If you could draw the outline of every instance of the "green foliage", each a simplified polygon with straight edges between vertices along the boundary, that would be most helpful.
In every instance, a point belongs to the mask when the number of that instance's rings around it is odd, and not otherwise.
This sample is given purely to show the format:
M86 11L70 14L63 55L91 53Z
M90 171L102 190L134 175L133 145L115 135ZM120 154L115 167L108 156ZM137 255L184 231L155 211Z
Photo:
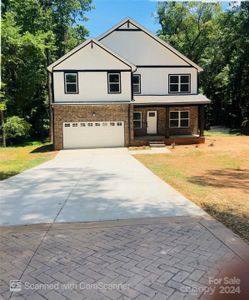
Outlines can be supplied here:
M164 2L159 4L158 9L158 18L161 28L158 33L160 37L164 39L173 45L177 49L195 62L203 67L204 71L200 77L200 91L207 95L213 101L208 111L210 124L220 124L239 128L243 120L249 118L249 26L249 2L242 2L240 6L230 7L229 11L223 11L219 3L177 2Z
M6 109L6 104L4 103L0 103L0 111L5 111Z
M11 140L15 139L20 140L20 138L28 138L30 133L31 125L25 120L24 119L17 116L13 116L8 118L7 117L6 123L3 125L4 127L7 139L11 139Z
M69 50L70 50L78 44L83 41L88 34L88 30L82 25L82 22L88 20L84 13L94 7L91 4L92 0L56 0L50 2L49 8L51 12L52 21L54 25L53 30L55 34L56 38L57 50L57 58L63 55Z
M159 36L170 43L180 51L193 60L198 62L203 52L213 38L216 33L217 28L216 17L221 14L221 8L219 4L211 4L192 2L164 2L159 4L158 9L158 18L162 28L159 32Z
M17 115L32 124L32 133L34 138L41 138L48 135L49 119L48 81L47 66L77 44L86 37L88 32L81 22L85 19L85 12L91 8L91 0L55 0L51 1L37 0L28 0L24 1L14 0L5 0L2 4L2 79L3 83L1 97L6 101L8 116ZM79 21L79 25L75 24Z

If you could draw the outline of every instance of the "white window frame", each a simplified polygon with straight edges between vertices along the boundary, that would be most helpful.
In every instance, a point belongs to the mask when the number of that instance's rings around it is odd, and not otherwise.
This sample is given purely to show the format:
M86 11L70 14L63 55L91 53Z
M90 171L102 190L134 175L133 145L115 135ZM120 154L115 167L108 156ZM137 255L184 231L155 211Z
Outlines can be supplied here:
M168 89L169 89L168 93L172 94L176 93L174 94L187 94L191 93L191 74L169 74L169 80ZM182 76L187 76L189 78L189 82L187 83L181 83L181 77L184 77ZM174 77L172 76L177 77L178 77L178 83L171 83L171 80L170 82L171 77ZM181 85L188 85L188 91L181 91ZM178 85L178 90L176 91L171 91L171 85Z
M133 93L136 94L141 94L141 74L132 74L132 77L136 77L135 76L139 78L139 82L138 83L134 83L132 82L133 89ZM138 92L135 92L134 90L134 86L138 86Z
M176 110L178 111L170 111L169 120L169 128L189 128L190 126L190 111L188 110L178 110L180 111ZM187 120L188 122L188 126L181 126L181 120ZM188 114L188 118L181 118L181 113L183 112L187 112ZM177 120L178 122L178 126L171 126L171 121L175 121ZM171 118L171 113L176 113L178 114L178 118Z
M121 92L121 73L119 72L108 72L107 76L108 80L107 85L108 83L108 94L120 94ZM110 75L118 75L119 77L119 81L117 82L110 82ZM112 91L111 92L110 87L112 84L115 84L119 86L119 90L117 91Z
M64 74L65 90L65 94L78 94L78 73L76 72L65 72ZM76 88L76 91L75 92L71 92L67 90L67 85L69 84L75 84ZM67 75L74 75L76 77L76 81L75 83L69 82L67 82Z
M141 129L142 127L142 112L140 111L134 111L133 114L133 125L134 129ZM139 119L134 119L134 114L137 113L141 116L140 117ZM139 121L140 122L140 126L139 127L135 127L134 123L136 122L134 121L138 122Z

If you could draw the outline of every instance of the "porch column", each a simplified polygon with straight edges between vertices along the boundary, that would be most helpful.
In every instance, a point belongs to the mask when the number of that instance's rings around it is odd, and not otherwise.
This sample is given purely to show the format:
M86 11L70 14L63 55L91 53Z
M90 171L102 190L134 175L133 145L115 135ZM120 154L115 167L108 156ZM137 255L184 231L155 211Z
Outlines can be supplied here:
M166 106L165 111L165 123L166 121L165 128L165 137L168 138L169 138L169 108L170 107Z
M133 119L134 106L133 104L129 104L129 136L130 142L129 140L130 145L131 145L134 139L134 134Z
M204 105L199 105L198 108L198 119L199 131L200 137L204 136L204 124L205 120L204 111Z

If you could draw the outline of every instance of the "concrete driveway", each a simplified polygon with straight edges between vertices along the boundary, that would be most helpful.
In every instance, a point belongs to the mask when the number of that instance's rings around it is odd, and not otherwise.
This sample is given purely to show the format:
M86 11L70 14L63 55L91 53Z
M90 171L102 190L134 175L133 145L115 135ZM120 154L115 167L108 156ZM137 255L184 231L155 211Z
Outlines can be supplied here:
M9 225L45 223L110 220L166 216L200 216L206 213L184 197L152 173L132 156L126 148L115 149L73 150L62 151L52 160L4 181L0 182L0 225Z

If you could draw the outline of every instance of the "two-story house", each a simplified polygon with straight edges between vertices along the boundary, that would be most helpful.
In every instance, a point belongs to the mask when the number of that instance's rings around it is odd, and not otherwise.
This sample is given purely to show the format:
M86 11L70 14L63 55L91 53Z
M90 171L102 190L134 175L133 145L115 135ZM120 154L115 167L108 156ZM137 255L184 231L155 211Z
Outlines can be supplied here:
M153 141L158 141L168 144L173 143L184 144L204 142L203 132L204 122L204 106L210 102L204 95L198 94L198 74L203 69L197 65L171 46L157 37L131 19L125 19L98 38L85 41L52 64L48 68L51 80L51 109L54 149L105 147L140 145L146 145Z

